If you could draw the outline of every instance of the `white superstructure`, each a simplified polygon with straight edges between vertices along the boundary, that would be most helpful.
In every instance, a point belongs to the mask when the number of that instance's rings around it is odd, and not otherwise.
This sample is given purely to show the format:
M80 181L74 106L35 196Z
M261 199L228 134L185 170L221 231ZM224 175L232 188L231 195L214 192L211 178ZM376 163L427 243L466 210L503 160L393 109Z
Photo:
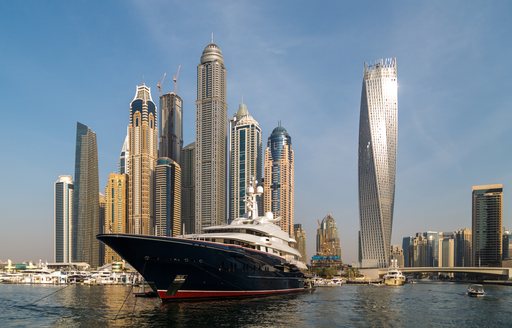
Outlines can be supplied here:
M281 218L274 218L272 213L268 212L263 216L258 216L258 208L256 198L264 192L261 186L256 187L256 182L253 178L252 185L247 188L245 199L246 203L246 212L244 216L233 220L231 224L225 225L212 226L204 229L205 233L186 235L182 237L186 238L228 244L233 244L271 254L278 256L301 269L307 269L306 265L301 261L301 255L299 251L289 245L296 242L290 235L275 224Z
M383 276L384 280L384 283L389 286L400 286L404 285L406 281L406 277L403 274L399 269L396 258L391 260L391 265L389 268L387 273Z

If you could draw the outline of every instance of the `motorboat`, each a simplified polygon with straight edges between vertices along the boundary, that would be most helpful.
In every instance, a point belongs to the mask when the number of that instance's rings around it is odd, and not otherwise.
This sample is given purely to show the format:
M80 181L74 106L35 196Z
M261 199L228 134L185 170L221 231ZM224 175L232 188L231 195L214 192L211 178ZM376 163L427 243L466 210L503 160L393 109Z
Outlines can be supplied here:
M485 294L485 292L483 286L480 284L472 284L468 286L467 291L468 296L477 297L486 295Z

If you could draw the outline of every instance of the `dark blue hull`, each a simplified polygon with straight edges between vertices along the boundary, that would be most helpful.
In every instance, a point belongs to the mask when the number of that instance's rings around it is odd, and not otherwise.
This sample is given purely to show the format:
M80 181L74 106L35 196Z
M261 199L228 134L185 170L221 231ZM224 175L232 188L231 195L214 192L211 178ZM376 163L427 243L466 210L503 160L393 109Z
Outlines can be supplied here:
M96 237L114 250L139 272L153 289L163 299L208 298L253 296L304 291L304 274L295 266L284 263L283 259L274 255L255 250L233 245L177 238L119 234L103 234Z

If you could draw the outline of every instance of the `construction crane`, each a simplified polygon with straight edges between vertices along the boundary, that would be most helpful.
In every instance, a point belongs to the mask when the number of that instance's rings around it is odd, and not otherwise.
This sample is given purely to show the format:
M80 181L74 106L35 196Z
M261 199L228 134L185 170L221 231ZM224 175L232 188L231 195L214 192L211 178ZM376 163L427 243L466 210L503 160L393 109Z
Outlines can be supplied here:
M181 63L178 67L176 74L173 77L173 84L174 90L173 90L177 95L177 87L178 83L177 83L178 81L181 67Z
M159 91L160 95L162 95L162 87L167 74L166 71L160 81L157 82L157 87Z

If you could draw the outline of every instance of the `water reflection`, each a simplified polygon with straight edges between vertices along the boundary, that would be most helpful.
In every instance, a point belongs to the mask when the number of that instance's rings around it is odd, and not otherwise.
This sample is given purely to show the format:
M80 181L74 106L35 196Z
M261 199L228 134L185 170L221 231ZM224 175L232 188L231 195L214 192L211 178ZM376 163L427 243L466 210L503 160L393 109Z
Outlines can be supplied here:
M381 327L400 326L401 322L400 322L402 307L395 302L396 298L402 287L392 287L368 285L359 287L355 295L354 308L358 317L365 320L361 323L375 327L377 326Z
M465 295L466 285L462 284L441 283L419 284L400 287L381 287L368 285L319 288L313 293L237 300L185 302L163 304L157 299L134 298L129 286L70 286L60 290L61 287L43 286L0 285L0 327L20 326L83 327L272 327L405 327L413 326L474 327L509 327L512 314L512 287L494 286L485 286L488 295L483 298L472 298Z

